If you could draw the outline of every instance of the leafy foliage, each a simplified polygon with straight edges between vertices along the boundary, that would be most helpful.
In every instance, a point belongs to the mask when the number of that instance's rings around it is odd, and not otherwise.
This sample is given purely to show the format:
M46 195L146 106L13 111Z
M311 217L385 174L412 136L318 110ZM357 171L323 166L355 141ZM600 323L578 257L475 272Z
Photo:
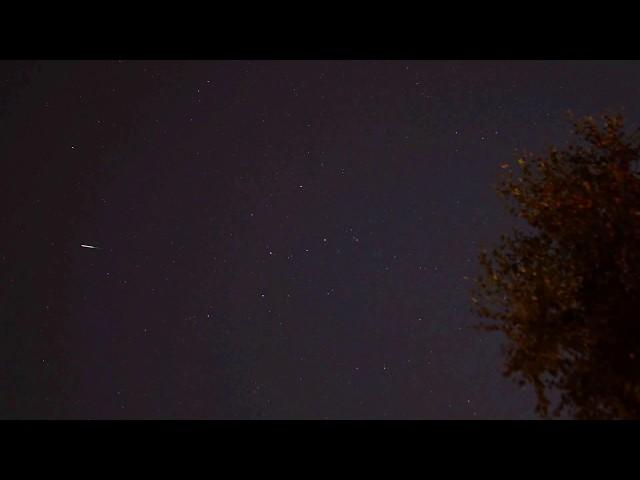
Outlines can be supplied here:
M475 309L486 320L480 328L501 331L507 336L505 374L535 388L538 400L537 409L542 416L558 416L566 412L578 418L640 418L640 176L637 171L640 148L626 133L622 116L605 116L600 124L590 117L573 122L577 140L562 150L552 148L543 156L526 154L517 159L517 166L502 165L505 174L497 188L512 213L527 222L532 229L503 236L495 249L480 254L481 274L477 280L473 298ZM551 391L559 392L561 398L553 408L548 397Z

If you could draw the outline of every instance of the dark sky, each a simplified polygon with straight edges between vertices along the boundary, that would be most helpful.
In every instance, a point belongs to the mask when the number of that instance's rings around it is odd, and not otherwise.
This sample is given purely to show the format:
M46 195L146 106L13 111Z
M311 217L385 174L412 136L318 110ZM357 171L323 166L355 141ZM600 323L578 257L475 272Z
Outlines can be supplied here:
M470 312L469 289L480 247L494 241L513 224L490 187L516 148L539 149L569 140L568 108L580 115L622 111L632 123L639 119L640 62L390 61L127 61L73 62L0 62L0 156L3 168L1 250L0 418L396 419L535 418L533 393L501 377L501 336L473 330L478 320ZM97 245L101 250L83 249L80 244Z

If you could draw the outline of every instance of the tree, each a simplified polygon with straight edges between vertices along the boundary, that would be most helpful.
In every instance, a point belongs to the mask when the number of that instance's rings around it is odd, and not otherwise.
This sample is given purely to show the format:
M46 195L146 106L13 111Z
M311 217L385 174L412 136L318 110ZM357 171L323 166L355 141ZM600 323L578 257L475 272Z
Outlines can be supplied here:
M502 332L508 337L505 349L505 375L536 389L538 413L544 417L557 416L567 413L582 419L640 418L640 176L638 170L640 147L626 134L622 116L604 116L602 123L590 117L574 121L576 140L564 149L551 148L544 156L525 154L517 159L517 166L502 164L505 174L496 188L511 212L529 225L503 237L495 248L480 254L481 273L473 293L474 310L484 318L481 329ZM560 394L553 406L548 394L553 391Z

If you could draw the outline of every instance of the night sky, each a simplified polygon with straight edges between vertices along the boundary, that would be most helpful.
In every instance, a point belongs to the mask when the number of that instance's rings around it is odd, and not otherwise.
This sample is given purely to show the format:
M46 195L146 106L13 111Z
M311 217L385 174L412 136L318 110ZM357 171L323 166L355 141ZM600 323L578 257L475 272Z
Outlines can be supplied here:
M534 393L502 377L501 336L472 329L479 321L470 311L470 279L477 273L477 253L514 225L491 187L517 148L539 151L552 143L563 145L570 137L569 109L579 115L621 111L632 124L640 118L640 62L391 61L5 61L0 63L0 156L3 168L0 250L0 418L179 419L534 419Z

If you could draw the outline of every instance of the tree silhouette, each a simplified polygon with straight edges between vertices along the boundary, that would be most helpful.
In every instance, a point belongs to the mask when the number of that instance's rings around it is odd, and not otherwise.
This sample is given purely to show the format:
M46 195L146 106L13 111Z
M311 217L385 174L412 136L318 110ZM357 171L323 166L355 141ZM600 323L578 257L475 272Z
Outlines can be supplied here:
M505 199L510 212L524 220L528 226L503 236L495 249L480 254L481 275L477 278L473 299L476 312L484 318L483 329L503 332L507 336L505 375L534 386L537 396L537 412L544 417L557 416L567 413L581 419L640 418L640 176L637 169L640 158L640 149L633 137L626 135L622 116L605 116L600 124L590 117L574 121L576 140L564 149L551 148L544 156L526 154L517 159L517 166L502 165L505 173L496 190ZM553 406L548 394L553 391L560 394Z

